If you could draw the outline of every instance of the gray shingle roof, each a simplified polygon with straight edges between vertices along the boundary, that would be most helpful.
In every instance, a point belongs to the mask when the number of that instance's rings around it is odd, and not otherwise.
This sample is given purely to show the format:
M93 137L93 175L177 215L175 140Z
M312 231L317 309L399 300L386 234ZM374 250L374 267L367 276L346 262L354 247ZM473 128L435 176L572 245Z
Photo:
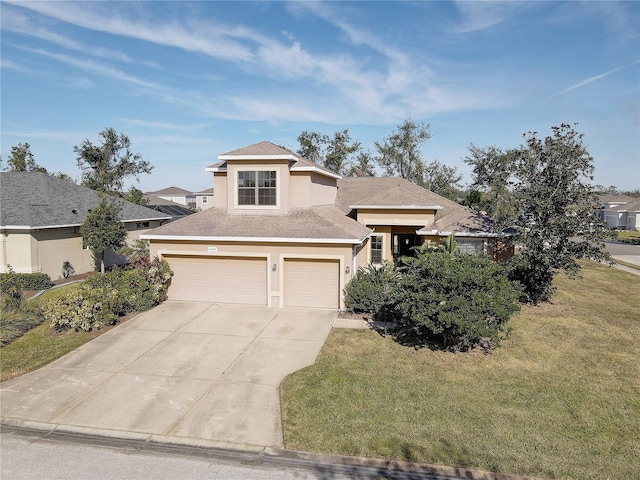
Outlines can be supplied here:
M351 206L363 205L374 206L400 206L404 207L419 206L439 206L443 208L436 211L434 223L423 229L429 231L469 233L494 233L494 225L491 219L446 198L436 194L405 179L393 177L362 177L358 178L345 178L338 180L338 193L336 199L336 205L347 214L351 211Z
M263 141L258 143L237 149L221 154L221 156L245 156L254 155L258 156L267 155L282 155L283 157L287 157L291 155L297 156L295 153L283 147L279 146L267 141Z
M193 193L192 191L186 190L179 187L172 186L166 188L151 192L147 192L148 194L153 195L192 195Z
M4 228L16 226L34 228L81 225L84 221L89 210L95 207L99 200L98 193L85 187L38 172L1 172L0 177L0 227ZM123 221L144 221L158 219L166 219L170 217L142 206L123 201L122 216Z
M255 238L301 239L336 240L343 240L347 243L360 242L370 234L370 229L343 214L339 209L329 205L325 206L300 209L293 209L286 215L230 215L218 208L211 208L172 223L161 226L148 233L152 236L169 236Z
M613 206L605 211L614 211L612 210L623 212L640 212L640 198L635 198L635 199L631 197L630 201L626 204L618 205Z

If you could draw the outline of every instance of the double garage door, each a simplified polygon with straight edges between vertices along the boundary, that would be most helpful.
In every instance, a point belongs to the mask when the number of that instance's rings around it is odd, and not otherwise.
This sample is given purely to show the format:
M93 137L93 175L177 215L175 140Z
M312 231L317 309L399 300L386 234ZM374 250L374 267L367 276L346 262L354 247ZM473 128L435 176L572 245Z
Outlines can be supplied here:
M179 300L251 305L268 305L268 288L267 275L271 273L264 257L184 256L164 255L174 273L168 293L169 299ZM285 259L283 269L283 303L285 307L338 308L340 295L339 288L339 264L338 260Z

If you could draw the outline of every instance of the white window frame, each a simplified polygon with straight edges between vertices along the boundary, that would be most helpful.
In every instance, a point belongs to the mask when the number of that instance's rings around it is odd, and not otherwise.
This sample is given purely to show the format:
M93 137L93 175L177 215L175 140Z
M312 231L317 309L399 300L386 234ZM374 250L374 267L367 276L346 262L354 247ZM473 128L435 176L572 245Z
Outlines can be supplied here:
M384 259L384 235L372 235L370 242L370 262L375 265L383 264ZM380 261L374 261L374 250L380 252ZM380 242L379 248L374 249L374 239Z
M234 204L236 209L280 209L280 169L268 168L245 167L236 169L234 173ZM275 172L275 180L276 184L275 188L276 198L274 205L245 204L239 204L239 176L240 172L254 172L256 175L256 185L255 189L256 195L255 199L257 203L259 200L258 172Z

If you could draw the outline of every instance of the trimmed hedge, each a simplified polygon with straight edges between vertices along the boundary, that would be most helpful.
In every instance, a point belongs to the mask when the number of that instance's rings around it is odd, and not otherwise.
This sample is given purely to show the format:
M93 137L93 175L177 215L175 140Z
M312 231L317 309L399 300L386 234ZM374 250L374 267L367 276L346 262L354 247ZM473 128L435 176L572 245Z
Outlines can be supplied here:
M15 273L12 272L8 273L4 273L0 274L0 292L5 292L10 288L13 281L17 287L22 290L44 290L50 288L54 285L49 275L42 273Z

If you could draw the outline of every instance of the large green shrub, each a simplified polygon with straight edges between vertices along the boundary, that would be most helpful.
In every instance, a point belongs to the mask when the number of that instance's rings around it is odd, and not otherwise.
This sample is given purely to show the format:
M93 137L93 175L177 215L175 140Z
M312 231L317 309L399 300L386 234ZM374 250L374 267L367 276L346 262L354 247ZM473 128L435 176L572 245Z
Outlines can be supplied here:
M18 273L11 272L0 274L0 291L4 292L13 285L17 286L20 290L44 290L52 287L53 283L49 275L42 273Z
M88 331L117 323L119 317L131 312L148 310L166 299L167 284L172 275L167 263L158 259L152 259L132 270L115 270L89 279L83 283L79 289L49 301L44 308L45 319L49 321L52 327L58 330L72 329Z
M400 280L393 296L393 309L402 332L409 335L420 343L436 342L448 349L467 350L481 343L489 347L498 341L511 314L519 310L518 300L520 293L518 288L508 280L502 267L486 256L478 255L451 254L442 252L421 254L418 258L406 258L400 268Z
M364 312L373 313L380 317L383 313L384 309L384 305L388 304L390 296L395 288L398 281L398 275L393 265L389 262L385 262L379 266L371 264L366 267L360 267L354 276L345 288L345 306L357 312Z

